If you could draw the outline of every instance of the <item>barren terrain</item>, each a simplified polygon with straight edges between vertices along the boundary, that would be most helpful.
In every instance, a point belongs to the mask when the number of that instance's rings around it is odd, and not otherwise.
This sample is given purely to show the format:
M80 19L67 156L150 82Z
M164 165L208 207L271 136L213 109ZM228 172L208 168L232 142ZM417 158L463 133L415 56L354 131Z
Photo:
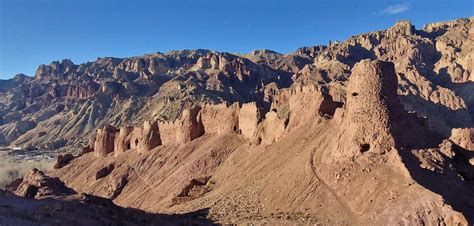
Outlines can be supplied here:
M430 24L418 30L408 21L400 21L388 29L353 36L340 43L301 48L290 54L280 54L266 49L245 54L234 54L203 50L188 50L157 53L121 59L109 57L78 65L68 60L39 66L34 78L21 75L0 83L0 144L45 150L61 153L53 170L45 173L38 170L29 171L23 178L13 181L0 196L6 202L27 203L0 207L0 224L25 221L52 222L49 218L29 218L30 214L41 216L46 213L21 209L27 206L44 204L48 209L60 202L65 208L80 209L75 217L94 216L94 223L127 222L131 224L150 223L212 223L362 225L472 225L474 221L474 198L471 194L474 187L474 97L473 92L474 44L473 17ZM91 211L96 207L113 213L111 218ZM13 211L27 213L12 219L7 215ZM63 220L64 209L60 208L57 218Z

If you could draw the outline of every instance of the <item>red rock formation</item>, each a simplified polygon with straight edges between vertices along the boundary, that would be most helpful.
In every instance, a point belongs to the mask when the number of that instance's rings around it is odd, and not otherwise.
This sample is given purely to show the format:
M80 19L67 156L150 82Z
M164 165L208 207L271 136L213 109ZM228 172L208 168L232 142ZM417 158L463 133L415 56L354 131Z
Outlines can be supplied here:
M396 77L393 63L377 60L373 61L367 60L363 60L356 64L353 69L347 88L347 101L343 115L341 127L344 132L343 138L344 154L355 155L369 151L377 153L385 153L395 148L403 146L424 145L431 144L430 135L425 132L414 114L408 114L399 101L397 94L397 75ZM337 120L340 120L341 115L338 111Z
M130 139L130 135L133 129L133 127L121 127L117 135L116 133L114 144L114 155L117 156L126 151L127 150L131 149Z
M83 148L81 152L80 155L81 156L88 153L93 152L93 148L90 146L86 146L84 147Z
M90 138L87 146L83 147L82 152L81 150L80 156L81 156L87 153L95 151L94 150L95 143L96 137L97 136L94 136Z
M258 109L254 101L251 103L247 103L242 105L242 107L239 112L239 128L242 135L243 136L247 139L251 140L255 138L256 133L258 125L261 119L259 107Z
M89 89L88 87L76 86L68 86L66 87L62 87L61 94L62 97L74 98L81 99L85 99L89 98L93 96L94 92Z
M94 148L94 152L95 156L100 157L102 157L114 151L114 144L115 136L118 131L117 129L111 126L107 126L101 129L98 129L95 141Z
M352 72L347 89L347 102L346 111L344 115L344 121L342 126L347 129L348 135L351 143L350 148L361 152L372 151L383 152L389 150L396 145L392 134L392 120L399 117L403 108L398 101L397 92L397 78L394 71L393 63L378 61L363 60L355 65Z
M201 107L193 107L195 108L187 109L183 110L182 115L180 118L173 122L159 122L159 128L161 135L162 144L182 144L193 140L198 137L202 136L204 134L204 130L200 116L199 112Z
M238 131L239 121L239 106L237 102L229 106L225 103L222 104L214 105L204 105L199 113L202 120L203 127L206 134L215 134L220 135L232 133Z
M72 154L67 154L63 155L59 155L57 158L57 161L55 165L53 166L55 169L59 169L65 166L72 160L75 158Z
M326 116L331 117L334 115L336 108L342 107L342 103L337 102L333 101L331 96L323 93L317 86L310 85L298 86L293 86L289 98L289 115L288 130L292 131L291 130L295 128L305 124L313 120L317 116Z
M58 178L54 177L48 177L42 172L36 169L34 169L29 172L22 178L20 183L17 183L13 186L8 186L15 194L22 197L31 198L42 198L50 196L65 195L76 193L71 189L66 187Z
M134 127L130 135L130 148L133 149L137 149L139 148L139 144L141 140L143 131L143 129L139 127Z
M285 131L287 123L287 119L283 119L278 116L277 112L273 111L271 111L267 113L266 112L265 119L259 126L257 131L256 138L255 142L259 144L263 144L267 145L280 140L280 139L283 135Z
M160 136L160 132L159 130L158 123L155 121L151 122L149 121L145 121L144 124L141 139L139 140L138 147L138 152L140 153L144 153L162 144Z

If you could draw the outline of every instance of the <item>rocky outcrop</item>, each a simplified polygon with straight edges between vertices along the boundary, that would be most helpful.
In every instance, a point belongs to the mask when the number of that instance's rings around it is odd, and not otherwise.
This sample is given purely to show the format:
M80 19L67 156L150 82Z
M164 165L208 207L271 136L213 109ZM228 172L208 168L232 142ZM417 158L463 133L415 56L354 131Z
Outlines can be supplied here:
M214 134L221 135L225 134L234 133L238 131L239 127L239 106L237 102L229 106L225 103L221 104L215 105L209 105L209 104L202 106L200 113L201 120L204 129L204 133L209 134Z
M225 103L213 105L208 103L200 107L194 107L183 110L181 117L174 121L145 121L143 127L123 127L118 132L109 126L98 131L94 142L102 145L94 148L97 157L101 157L110 152L107 145L114 145L115 156L118 156L125 151L131 149L143 154L160 145L181 145L189 142L205 134L212 136L221 136L229 134L240 134L252 143L263 144L267 145L280 140L288 129L288 122L291 122L291 128L294 129L318 117L327 116L332 117L336 109L341 107L342 103L333 101L332 97L319 91L306 87L299 91L284 90L272 104L272 110L266 113L264 119L261 118L262 110L255 102L243 104L241 108L238 103L229 104ZM279 110L283 111L289 109L290 118L286 113L278 113ZM113 136L114 140L111 144L107 136ZM115 135L110 135L115 131Z
M342 107L343 103L333 101L332 97L328 94L323 93L317 86L311 85L307 85L301 86L297 85L292 87L290 94L288 96L289 122L288 123L289 130L291 130L309 122L309 121L313 120L318 116L333 117L336 109Z
M110 126L108 126L102 129L98 130L95 140L94 152L95 151L97 157L102 157L113 151L115 156L118 156L124 152L131 149L140 153L144 153L162 144L161 140L160 131L157 121L144 121L143 128L139 127L123 127L118 130ZM113 147L111 151L110 146Z
M58 169L59 169L65 166L72 160L75 158L72 154L67 154L63 155L59 155L57 158L57 161L53 167L53 168Z
M58 178L46 176L44 173L36 169L30 171L22 178L20 183L15 186L9 186L9 189L17 195L22 197L39 199L52 196L67 195L76 193L71 189L66 187Z
M138 152L140 153L144 153L162 144L159 127L158 126L158 122L154 121L153 122L147 121L145 121L143 127L141 138L138 144Z
M36 72L35 78L39 80L44 79L53 79L60 75L72 72L77 66L73 64L72 60L66 59L59 62L60 61L55 61L48 65L40 65Z
M134 127L130 135L130 148L133 149L138 149L139 147L140 142L142 138L143 128L139 127Z
M271 111L265 114L265 119L259 126L256 133L255 142L258 144L262 144L266 145L271 144L280 140L284 133L287 125L288 120L284 118L283 119L278 116L277 112Z
M474 151L474 128L456 128L452 130L451 135L449 139L453 142L461 147L471 151Z
M344 153L340 153L336 151L332 153L353 156L357 156L365 152L382 154L401 147L425 146L432 143L430 136L422 127L422 120L418 119L416 114L409 114L400 102L397 95L397 76L396 76L393 63L377 60L373 61L369 60L363 60L355 65L347 86L347 98L346 103L343 109L335 111L335 122L341 124L342 138L340 146ZM409 134L405 131L411 131Z
M131 138L130 134L132 133L133 129L133 127L121 127L119 131L115 136L114 145L114 155L117 156L126 151L127 150L131 149L131 144L130 140Z
M254 139L259 124L261 120L260 110L256 105L255 103L246 103L242 105L242 107L239 112L239 121L238 119L240 132L242 136L249 140L250 140Z
M414 34L415 28L411 23L409 20L403 20L396 22L396 24L389 29L387 30L387 34L390 36L394 37L402 35L408 36Z
M439 34L440 36L436 37L436 41L435 46L438 53L439 53L440 59L436 62L434 70L439 74L437 75L444 77L443 79L448 79L454 83L465 83L474 81L473 73L474 65L474 46L473 48L474 43L470 31L473 25L472 19L457 19L459 20L430 24L425 26L424 30L433 34Z
M347 100L342 127L345 131L349 143L348 151L354 153L362 153L370 151L383 153L395 147L395 140L393 136L395 123L400 120L404 110L397 97L397 77L396 77L393 64L389 62L364 60L356 64L353 69L347 89Z
M117 129L111 126L107 126L105 127L97 130L97 134L95 138L94 149L94 155L98 157L102 157L112 152L114 152L114 147L115 147L114 143L116 134L118 131Z
M182 116L174 122L159 122L160 133L161 135L162 144L182 144L193 140L199 137L204 134L204 129L201 118L199 112L201 108L199 107L195 107L190 109L186 109L182 112Z

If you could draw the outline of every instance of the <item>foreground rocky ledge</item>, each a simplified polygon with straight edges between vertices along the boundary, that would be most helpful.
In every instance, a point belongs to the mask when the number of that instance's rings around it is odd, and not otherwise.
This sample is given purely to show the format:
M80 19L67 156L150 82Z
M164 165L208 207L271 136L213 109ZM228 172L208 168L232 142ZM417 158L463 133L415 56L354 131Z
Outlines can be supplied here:
M119 207L110 200L105 198L84 194L79 194L67 187L57 178L53 178L45 175L40 171L34 169L23 178L7 187L12 193L0 189L0 225L43 225L48 224L95 225L115 225L119 224L128 225L185 224L211 224L212 222L205 219L206 214L206 210L199 211L182 215L151 214L137 209Z

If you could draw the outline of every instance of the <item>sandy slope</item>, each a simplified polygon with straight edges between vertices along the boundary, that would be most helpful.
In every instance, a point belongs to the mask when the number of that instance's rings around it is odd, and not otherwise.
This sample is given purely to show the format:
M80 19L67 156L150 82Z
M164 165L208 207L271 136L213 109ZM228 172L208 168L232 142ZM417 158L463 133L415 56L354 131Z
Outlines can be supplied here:
M107 157L99 160L89 154L77 159L70 165L51 174L61 178L66 184L79 191L107 197L112 178L129 167L129 183L114 202L119 205L132 207L154 212L185 213L209 207L209 218L222 223L264 222L269 223L275 222L282 223L286 222L323 223L336 224L393 223L432 221L430 211L437 212L433 216L447 222L462 220L463 216L454 211L443 201L442 197L419 185L412 177L395 150L386 155L387 159L368 164L365 160L343 166L332 163L327 152L333 145L337 145L337 126L329 119L321 118L308 125L300 128L279 142L266 146L254 146L245 142L237 135L218 137L202 137L182 147L170 147L162 146L142 155L131 151L119 158ZM171 199L176 196L191 179L213 175L206 185L208 192L196 199L172 206ZM95 180L94 176L98 168L112 162L119 166L107 178Z

